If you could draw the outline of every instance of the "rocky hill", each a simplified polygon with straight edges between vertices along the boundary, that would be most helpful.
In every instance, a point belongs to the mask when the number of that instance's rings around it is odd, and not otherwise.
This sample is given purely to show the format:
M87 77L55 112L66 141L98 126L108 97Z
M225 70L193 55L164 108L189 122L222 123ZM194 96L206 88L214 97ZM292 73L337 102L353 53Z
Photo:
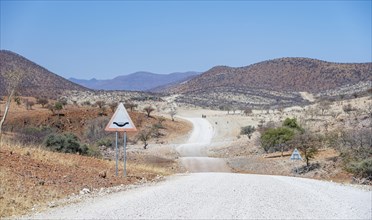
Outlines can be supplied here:
M158 74L147 72L138 72L127 75L118 76L113 79L103 80L98 80L94 78L90 80L85 80L72 78L68 79L76 83L91 89L100 90L115 90L138 91L148 91L158 87L164 86L169 84L182 82L193 77L198 76L199 72L185 72L166 74Z
M361 82L366 82L368 86L372 80L372 63L333 63L314 59L304 58L281 58L258 63L244 67L235 68L226 66L217 66L200 75L186 82L163 90L162 92L174 94L182 94L177 101L212 107L222 105L218 103L229 104L234 106L255 105L269 105L282 104L287 105L304 102L299 92L309 92L315 94L357 84Z
M5 74L9 72L16 71L20 73L24 74L23 79L19 86L18 93L24 96L43 96L51 98L56 98L62 94L66 91L72 90L83 91L87 91L88 89L82 86L76 84L65 79L64 78L53 73L33 62L20 55L13 52L4 50L0 50L0 95L6 95Z
M257 89L266 89L278 91L295 92L305 91L315 93L340 87L345 85L358 83L361 81L368 81L372 80L372 63L332 63L319 60L304 58L281 58L262 62L244 67L234 68L226 66L220 66L214 67L198 77L191 80L186 83L177 86L170 89L171 92L175 92L182 93L224 87L233 87Z

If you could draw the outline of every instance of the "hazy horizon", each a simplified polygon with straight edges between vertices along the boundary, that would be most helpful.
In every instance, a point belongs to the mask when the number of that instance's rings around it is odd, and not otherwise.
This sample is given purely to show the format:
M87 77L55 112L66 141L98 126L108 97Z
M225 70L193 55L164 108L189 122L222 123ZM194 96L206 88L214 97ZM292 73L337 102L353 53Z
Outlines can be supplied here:
M77 2L17 1L8 1L0 0L0 27L0 49L11 50L66 78L91 79L107 79L142 71L161 74L192 71L203 72L217 65L225 65L233 67L246 66L257 62L284 57L304 57L342 63L358 63L371 62L372 57L371 12L371 1L281 1L277 2L267 1L180 1L81 1Z

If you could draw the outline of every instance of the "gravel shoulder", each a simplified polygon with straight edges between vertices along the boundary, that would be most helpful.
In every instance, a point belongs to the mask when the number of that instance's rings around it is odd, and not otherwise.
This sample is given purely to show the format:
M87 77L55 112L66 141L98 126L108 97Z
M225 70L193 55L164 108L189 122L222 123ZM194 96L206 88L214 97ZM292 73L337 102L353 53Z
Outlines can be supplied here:
M345 185L329 182L308 179L278 176L223 173L193 173L169 177L168 180L149 187L144 187L95 198L91 198L81 203L52 209L47 212L26 217L34 219L371 219L371 191L361 189Z

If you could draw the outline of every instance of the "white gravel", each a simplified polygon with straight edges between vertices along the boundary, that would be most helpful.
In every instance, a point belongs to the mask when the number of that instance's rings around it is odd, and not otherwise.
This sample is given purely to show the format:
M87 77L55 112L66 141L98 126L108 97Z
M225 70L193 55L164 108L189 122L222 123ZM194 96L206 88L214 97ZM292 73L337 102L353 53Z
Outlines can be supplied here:
M27 218L44 219L371 219L371 192L350 186L329 182L290 177L224 173L192 173L194 174L180 175L171 177L166 181L150 187L145 187L95 198L91 198L81 203L67 206L54 208L47 212L38 214Z
M212 126L208 120L201 118L187 118L183 117L183 119L188 120L193 124L193 130L186 144L179 145L176 149L181 156L179 160L180 164L189 172L231 172L231 169L227 165L224 159L220 158L211 158L207 156L207 148L211 146L211 141L214 136L215 132Z

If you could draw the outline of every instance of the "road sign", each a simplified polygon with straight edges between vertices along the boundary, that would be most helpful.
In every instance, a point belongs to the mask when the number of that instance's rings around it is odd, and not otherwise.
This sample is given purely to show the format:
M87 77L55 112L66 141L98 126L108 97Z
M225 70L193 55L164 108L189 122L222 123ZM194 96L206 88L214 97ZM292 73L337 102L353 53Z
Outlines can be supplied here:
M118 132L129 131L137 131L137 130L129 115L124 106L121 102L107 125L105 129L105 131L114 131Z
M118 153L119 155L118 148L118 132L124 132L123 144L124 164L124 177L128 176L127 175L126 170L126 132L129 131L137 131L137 130L130 117L123 104L119 103L118 107L107 125L105 129L105 131L115 131L116 133L115 152L116 150L116 176L118 176Z
M302 160L302 158L298 150L296 149L295 149L292 154L290 158L290 160Z

